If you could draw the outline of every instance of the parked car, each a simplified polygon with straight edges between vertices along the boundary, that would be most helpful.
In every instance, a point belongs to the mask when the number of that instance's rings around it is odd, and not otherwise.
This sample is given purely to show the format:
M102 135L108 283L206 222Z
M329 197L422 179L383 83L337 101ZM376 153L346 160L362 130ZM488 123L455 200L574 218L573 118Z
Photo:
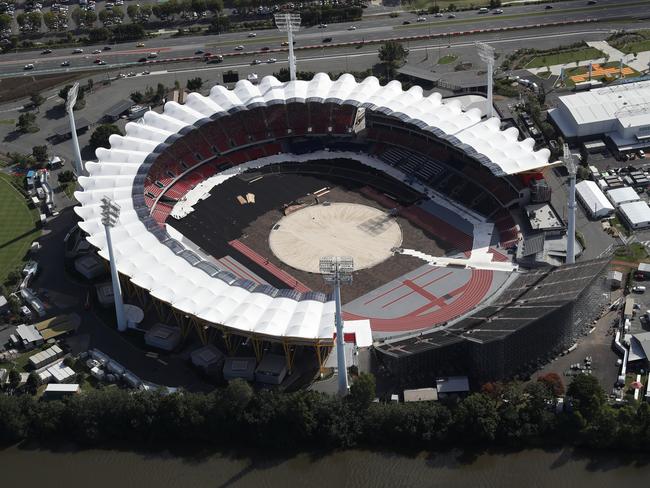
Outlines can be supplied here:
M632 292L637 293L643 293L646 291L646 287L641 285L637 285L632 288Z
M270 64L271 63L276 63L277 61L277 59L275 58L269 58L266 62Z

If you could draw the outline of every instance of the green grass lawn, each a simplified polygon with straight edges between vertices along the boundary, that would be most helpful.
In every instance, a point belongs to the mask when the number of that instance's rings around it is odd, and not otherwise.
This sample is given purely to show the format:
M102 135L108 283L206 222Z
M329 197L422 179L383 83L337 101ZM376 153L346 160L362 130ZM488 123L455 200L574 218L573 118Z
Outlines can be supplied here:
M525 68L544 68L542 67L571 63L575 63L576 61L580 61L603 58L605 55L599 50L592 47L587 47L579 49L559 53L537 56L533 58L527 63L525 63Z
M619 260L631 262L639 262L645 260L649 257L647 252L645 248L646 247L639 243L633 243L628 246L623 246L616 249L614 253L614 259Z
M76 181L71 181L73 182L69 182L60 184L60 185L65 193L71 200L75 200L74 193L76 189Z
M39 236L40 232L35 225L35 216L28 206L23 196L11 184L7 175L1 174L0 179L0 283L4 282L8 273L19 266L27 252L33 240Z
M645 51L650 51L650 40L645 40L643 41L639 41L625 44L618 49L626 54L633 53L637 53Z
M458 59L458 56L453 54L449 54L444 56L439 59L437 63L440 64L449 64L453 62Z

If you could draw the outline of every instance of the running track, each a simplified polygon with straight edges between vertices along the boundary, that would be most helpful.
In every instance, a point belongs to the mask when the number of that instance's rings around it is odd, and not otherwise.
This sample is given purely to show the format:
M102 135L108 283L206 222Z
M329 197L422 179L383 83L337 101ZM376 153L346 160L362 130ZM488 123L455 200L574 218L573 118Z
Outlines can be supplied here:
M370 319L372 330L380 332L402 332L427 328L449 321L468 312L482 302L491 288L493 277L493 272L489 270L473 270L468 282L449 293L444 297L435 297L421 287L414 284L412 280L406 280L402 282L403 286L411 290L400 298L404 298L413 292L429 299L429 303L401 317L389 319L378 319L344 312L344 320ZM450 298L456 298L450 302Z

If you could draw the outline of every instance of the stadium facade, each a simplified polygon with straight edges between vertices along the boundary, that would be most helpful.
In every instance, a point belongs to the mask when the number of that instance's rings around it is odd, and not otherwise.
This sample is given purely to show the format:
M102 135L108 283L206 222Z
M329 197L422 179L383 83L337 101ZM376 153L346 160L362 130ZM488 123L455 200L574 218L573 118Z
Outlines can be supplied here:
M374 76L358 82L348 73L335 80L320 72L310 81L282 82L267 76L257 86L241 80L232 91L216 85L207 97L192 92L184 105L168 102L163 113L147 112L140 123L127 123L125 136L111 135L111 149L98 148L97 161L86 163L88 175L78 178L83 190L76 193L81 228L103 258L108 259L105 237L100 219L100 199L107 195L121 206L120 221L112 233L117 267L127 291L144 303L151 303L162 317L174 318L186 334L193 327L204 343L215 333L221 334L227 346L233 337L252 339L257 355L265 341L283 344L289 366L295 346L314 346L321 361L321 349L333 346L334 303L326 293L264 285L236 276L198 255L168 233L164 223L181 197L205 178L267 165L269 159L285 153L306 153L316 149L367 152L380 157L396 147L412 155L394 163L406 180L432 186L440 178L451 188L450 198L456 198L470 209L494 219L508 220L506 208L520 202L526 190L517 175L549 166L549 150L535 150L532 139L520 140L516 128L501 130L499 119L484 119L478 109L463 111L457 101L443 100L437 92L426 97L418 86L405 91L396 80L382 87ZM386 343L377 349L388 361L400 360L392 369L409 372L418 360L447 365L440 372L456 365L499 377L520 368L522 360L512 352L520 346L522 358L529 360L567 343L576 301L584 288L570 290L562 299L542 301L531 310L530 324L557 318L543 333L538 326L527 325L505 334L490 333L485 324L478 330L470 324L502 323L493 316L475 315L445 329L431 332L434 354L398 354L399 345ZM538 272L519 279L551 280L555 272ZM525 345L528 334L535 338L534 350ZM502 305L499 314L520 307ZM599 265L588 266L593 278Z
M429 383L440 375L467 374L477 382L518 376L525 377L547 360L569 348L600 313L607 299L608 284L605 273L609 257L551 269L540 269L519 276L513 284L493 302L460 321L446 328L399 340L388 341L376 347L378 359L397 377L402 385L406 387Z

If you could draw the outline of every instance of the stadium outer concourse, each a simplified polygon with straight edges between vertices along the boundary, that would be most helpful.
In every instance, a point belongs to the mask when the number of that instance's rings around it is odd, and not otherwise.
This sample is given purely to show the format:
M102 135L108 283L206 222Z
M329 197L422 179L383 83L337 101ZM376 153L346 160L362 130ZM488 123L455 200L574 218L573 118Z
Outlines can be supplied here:
M445 194L448 200L460 199L458 206L480 219L493 221L500 232L502 244L513 235L507 207L518 202L525 187L515 175L549 166L549 150L534 151L532 139L519 140L517 128L501 130L498 118L484 119L479 109L463 110L458 100L443 100L437 92L426 97L418 86L405 91L396 80L382 87L374 76L358 82L348 73L335 80L320 72L310 81L279 82L275 77L264 77L258 86L241 80L232 91L215 85L207 98L195 92L189 95L185 106L169 101L161 114L149 110L140 123L127 123L125 136L111 135L111 149L98 148L96 162L86 162L87 176L78 177L82 190L74 193L81 205L74 209L83 221L79 224L101 256L108 260L105 235L100 221L100 199L106 195L121 206L120 220L112 232L116 265L126 288L143 303L151 301L162 320L175 318L186 334L193 325L202 341L207 342L213 332L220 329L229 350L232 336L251 338L258 357L263 341L282 342L290 369L293 345L314 346L321 362L321 347L332 346L334 327L334 304L325 293L309 290L297 282L286 290L237 275L194 253L166 230L165 221L179 201L202 181L224 173L231 175L269 164L269 159L281 160L284 153L288 161L297 147L303 157L310 150L368 153L402 176L402 182L418 191L423 200ZM388 199L387 206L395 204L381 189L374 194L378 202ZM390 161L387 154L396 148L400 151L398 161ZM454 235L454 230L440 222L442 230ZM462 192L451 184L460 177ZM374 178L379 168L368 169L368 175ZM440 324L418 324L419 329ZM440 179L445 185L433 186ZM466 255L473 250L471 242Z

